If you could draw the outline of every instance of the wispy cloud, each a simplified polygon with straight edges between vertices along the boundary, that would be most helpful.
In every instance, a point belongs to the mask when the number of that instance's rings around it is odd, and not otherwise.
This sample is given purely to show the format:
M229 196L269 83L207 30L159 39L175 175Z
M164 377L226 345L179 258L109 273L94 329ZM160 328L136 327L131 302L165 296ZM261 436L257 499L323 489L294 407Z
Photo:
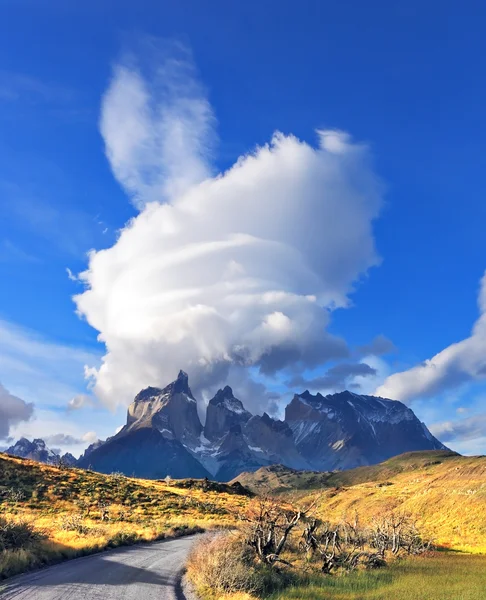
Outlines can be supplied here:
M8 239L3 239L5 240L0 240L0 262L20 262L37 263L42 261L38 256L29 253L24 250L16 244L15 244Z
M60 344L47 340L38 334L4 320L0 320L0 380L22 397L34 402L65 407L70 399L78 393L82 393L85 386L83 381L85 365L97 365L100 359L96 352Z
M75 94L73 90L66 87L55 82L50 82L34 76L5 70L0 70L0 100L17 103L20 102L35 103L64 104L72 102L75 98Z
M112 81L103 98L100 127L105 143L107 156L115 176L139 208L152 201L165 201L175 199L193 186L209 177L212 173L209 160L210 151L215 139L214 126L215 120L211 107L197 78L193 62L187 48L177 43L166 45L149 38L145 42L143 55L127 54L124 59L115 66Z

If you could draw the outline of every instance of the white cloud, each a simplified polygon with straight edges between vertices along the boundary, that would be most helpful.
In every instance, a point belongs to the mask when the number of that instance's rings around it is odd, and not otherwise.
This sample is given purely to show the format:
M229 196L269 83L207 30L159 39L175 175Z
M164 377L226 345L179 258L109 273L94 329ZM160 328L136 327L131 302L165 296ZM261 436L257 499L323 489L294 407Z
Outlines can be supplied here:
M0 382L0 439L4 439L8 437L10 432L11 427L24 421L28 421L32 417L34 408L33 404L26 402L20 398L11 394Z
M66 272L69 280L74 282L78 282L79 281L78 279L73 273L70 268L66 268Z
M211 107L194 75L194 67L187 50L180 45L172 44L169 52L163 50L151 41L150 48L151 59L146 68L131 55L115 67L112 81L103 98L100 127L105 142L106 152L114 174L139 208L151 201L171 200L178 197L193 185L202 181L211 175L211 169L207 160L208 151L214 141L214 118Z
M93 398L86 394L78 394L70 399L67 404L68 411L77 410L87 407L93 406Z
M140 71L126 64L118 65L103 104L101 126L114 173L143 211L122 230L113 248L91 253L88 270L80 275L88 289L74 298L79 311L100 334L99 338L107 347L101 368L89 370L96 394L108 405L127 404L143 386L164 384L173 379L180 367L188 371L195 388L203 390L224 381L246 381L240 372L255 366L268 376L286 367L310 368L350 354L344 341L327 333L329 309L346 306L355 282L378 262L371 226L382 205L382 187L371 167L368 147L352 142L349 135L334 131L319 132L317 149L295 137L276 133L270 143L239 159L227 173L210 178L204 151L213 116L200 87L188 78L187 63L165 81L166 65L147 80Z
M486 437L486 413L481 413L473 416L452 421L446 421L433 424L430 429L434 436L438 437L442 442L447 443L451 441L464 442L474 440L482 439Z
M412 401L418 398L428 398L471 382L486 379L486 273L481 280L478 303L480 312L480 316L474 325L471 335L466 339L451 345L423 363L403 372L393 374L376 390L376 394L404 401Z

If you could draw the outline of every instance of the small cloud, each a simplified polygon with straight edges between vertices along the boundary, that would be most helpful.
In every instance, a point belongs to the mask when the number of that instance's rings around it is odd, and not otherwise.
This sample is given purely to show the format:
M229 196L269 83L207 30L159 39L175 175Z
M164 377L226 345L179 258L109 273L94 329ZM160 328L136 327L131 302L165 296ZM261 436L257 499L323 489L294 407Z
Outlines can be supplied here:
M433 435L443 442L458 441L469 441L486 437L486 412L454 421L447 421L434 424L429 428Z
M95 443L98 439L97 433L93 431L89 431L91 432L88 432L82 436L82 441L88 444L90 444Z
M396 373L389 376L377 391L377 394L406 402L433 397L469 384L486 379L486 271L480 282L480 287L478 296L479 316L472 328L471 335L463 340L453 343L432 357L406 371Z
M68 276L68 279L74 282L79 282L79 280L77 276L73 274L73 273L70 268L67 268L66 266L66 272Z
M0 439L8 438L10 429L11 427L20 423L21 422L30 420L33 415L34 410L34 406L32 403L28 403L18 397L13 395L0 383Z
M49 435L44 437L44 440L49 447L54 450L53 446L63 446L84 445L93 443L98 440L96 433L92 431L90 431L79 437L74 436L70 434L60 433Z
M363 356L368 356L370 355L379 356L395 352L398 350L391 340L389 340L385 335L379 334L369 343L358 347L359 353Z
M89 406L93 406L94 402L92 397L86 394L79 394L70 399L67 406L68 411L78 410L85 407Z
M57 433L58 434L49 435L44 437L44 440L47 445L51 447L54 445L60 445L58 446L67 445L76 445L80 444L84 441L69 434Z

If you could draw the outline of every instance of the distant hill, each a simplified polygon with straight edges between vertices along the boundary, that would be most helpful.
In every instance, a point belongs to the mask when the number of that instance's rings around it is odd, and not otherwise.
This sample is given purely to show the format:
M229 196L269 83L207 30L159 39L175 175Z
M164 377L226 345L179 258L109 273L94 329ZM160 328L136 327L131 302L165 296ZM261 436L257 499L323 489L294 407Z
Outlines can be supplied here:
M431 535L439 544L456 549L486 552L486 456L464 457L449 451L427 451L408 453L392 458L378 465L328 473L300 472L278 466L265 467L253 473L244 473L235 479L248 489L263 491L267 489L285 495L296 495L303 501L317 498L320 516L325 520L338 521L344 517L353 518L356 511L364 521L390 510L409 513L418 518L421 530Z
M209 478L226 482L243 472L278 464L297 470L328 471L374 464L406 451L429 450L447 450L407 406L397 401L345 392L324 396L320 394L312 395L307 391L296 395L286 408L284 420L273 419L268 414L252 415L228 386L218 391L208 404L204 426L199 419L196 400L190 388L188 375L181 370L176 380L163 389L148 387L140 392L129 407L126 425L114 436L92 448L79 459L78 465L105 473L116 471L144 478L181 477Z

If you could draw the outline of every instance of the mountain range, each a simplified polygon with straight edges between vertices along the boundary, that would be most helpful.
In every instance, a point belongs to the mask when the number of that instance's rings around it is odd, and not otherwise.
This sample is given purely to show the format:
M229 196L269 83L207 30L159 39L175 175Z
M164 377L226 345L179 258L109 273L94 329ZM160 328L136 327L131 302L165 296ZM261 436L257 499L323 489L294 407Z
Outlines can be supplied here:
M294 469L327 471L374 464L406 451L437 449L446 449L408 407L397 401L355 394L347 391L325 396L307 392L296 394L286 408L284 420L277 420L266 414L253 416L228 386L218 391L208 404L204 426L199 419L196 400L191 391L187 374L181 371L176 380L163 389L150 387L141 391L129 407L126 425L114 436L82 456L77 464L105 473L116 471L147 478L176 477L206 477L226 482L244 471L254 471L265 465L281 464Z
M72 454L68 453L61 455L60 451L48 448L43 439L35 439L31 441L24 437L22 437L13 445L6 449L6 453L10 455L29 459L51 465L57 465L61 462L68 466L73 466L77 465L77 460Z
M128 408L126 425L114 436L91 445L76 462L77 466L105 473L119 472L144 478L157 479L169 475L175 478L208 478L220 481L229 481L243 472L252 472L269 465L280 464L295 470L318 471L335 471L374 464L408 451L447 449L415 415L411 409L397 401L345 391L325 396L319 393L313 395L308 391L295 395L286 408L284 420L277 420L266 414L253 416L227 385L208 402L204 426L198 415L197 402L190 388L187 374L181 370L176 380L164 388L149 387L141 391ZM8 453L48 462L56 462L59 457L48 450L42 440L32 442L22 439ZM73 464L72 457L67 456L69 464Z

